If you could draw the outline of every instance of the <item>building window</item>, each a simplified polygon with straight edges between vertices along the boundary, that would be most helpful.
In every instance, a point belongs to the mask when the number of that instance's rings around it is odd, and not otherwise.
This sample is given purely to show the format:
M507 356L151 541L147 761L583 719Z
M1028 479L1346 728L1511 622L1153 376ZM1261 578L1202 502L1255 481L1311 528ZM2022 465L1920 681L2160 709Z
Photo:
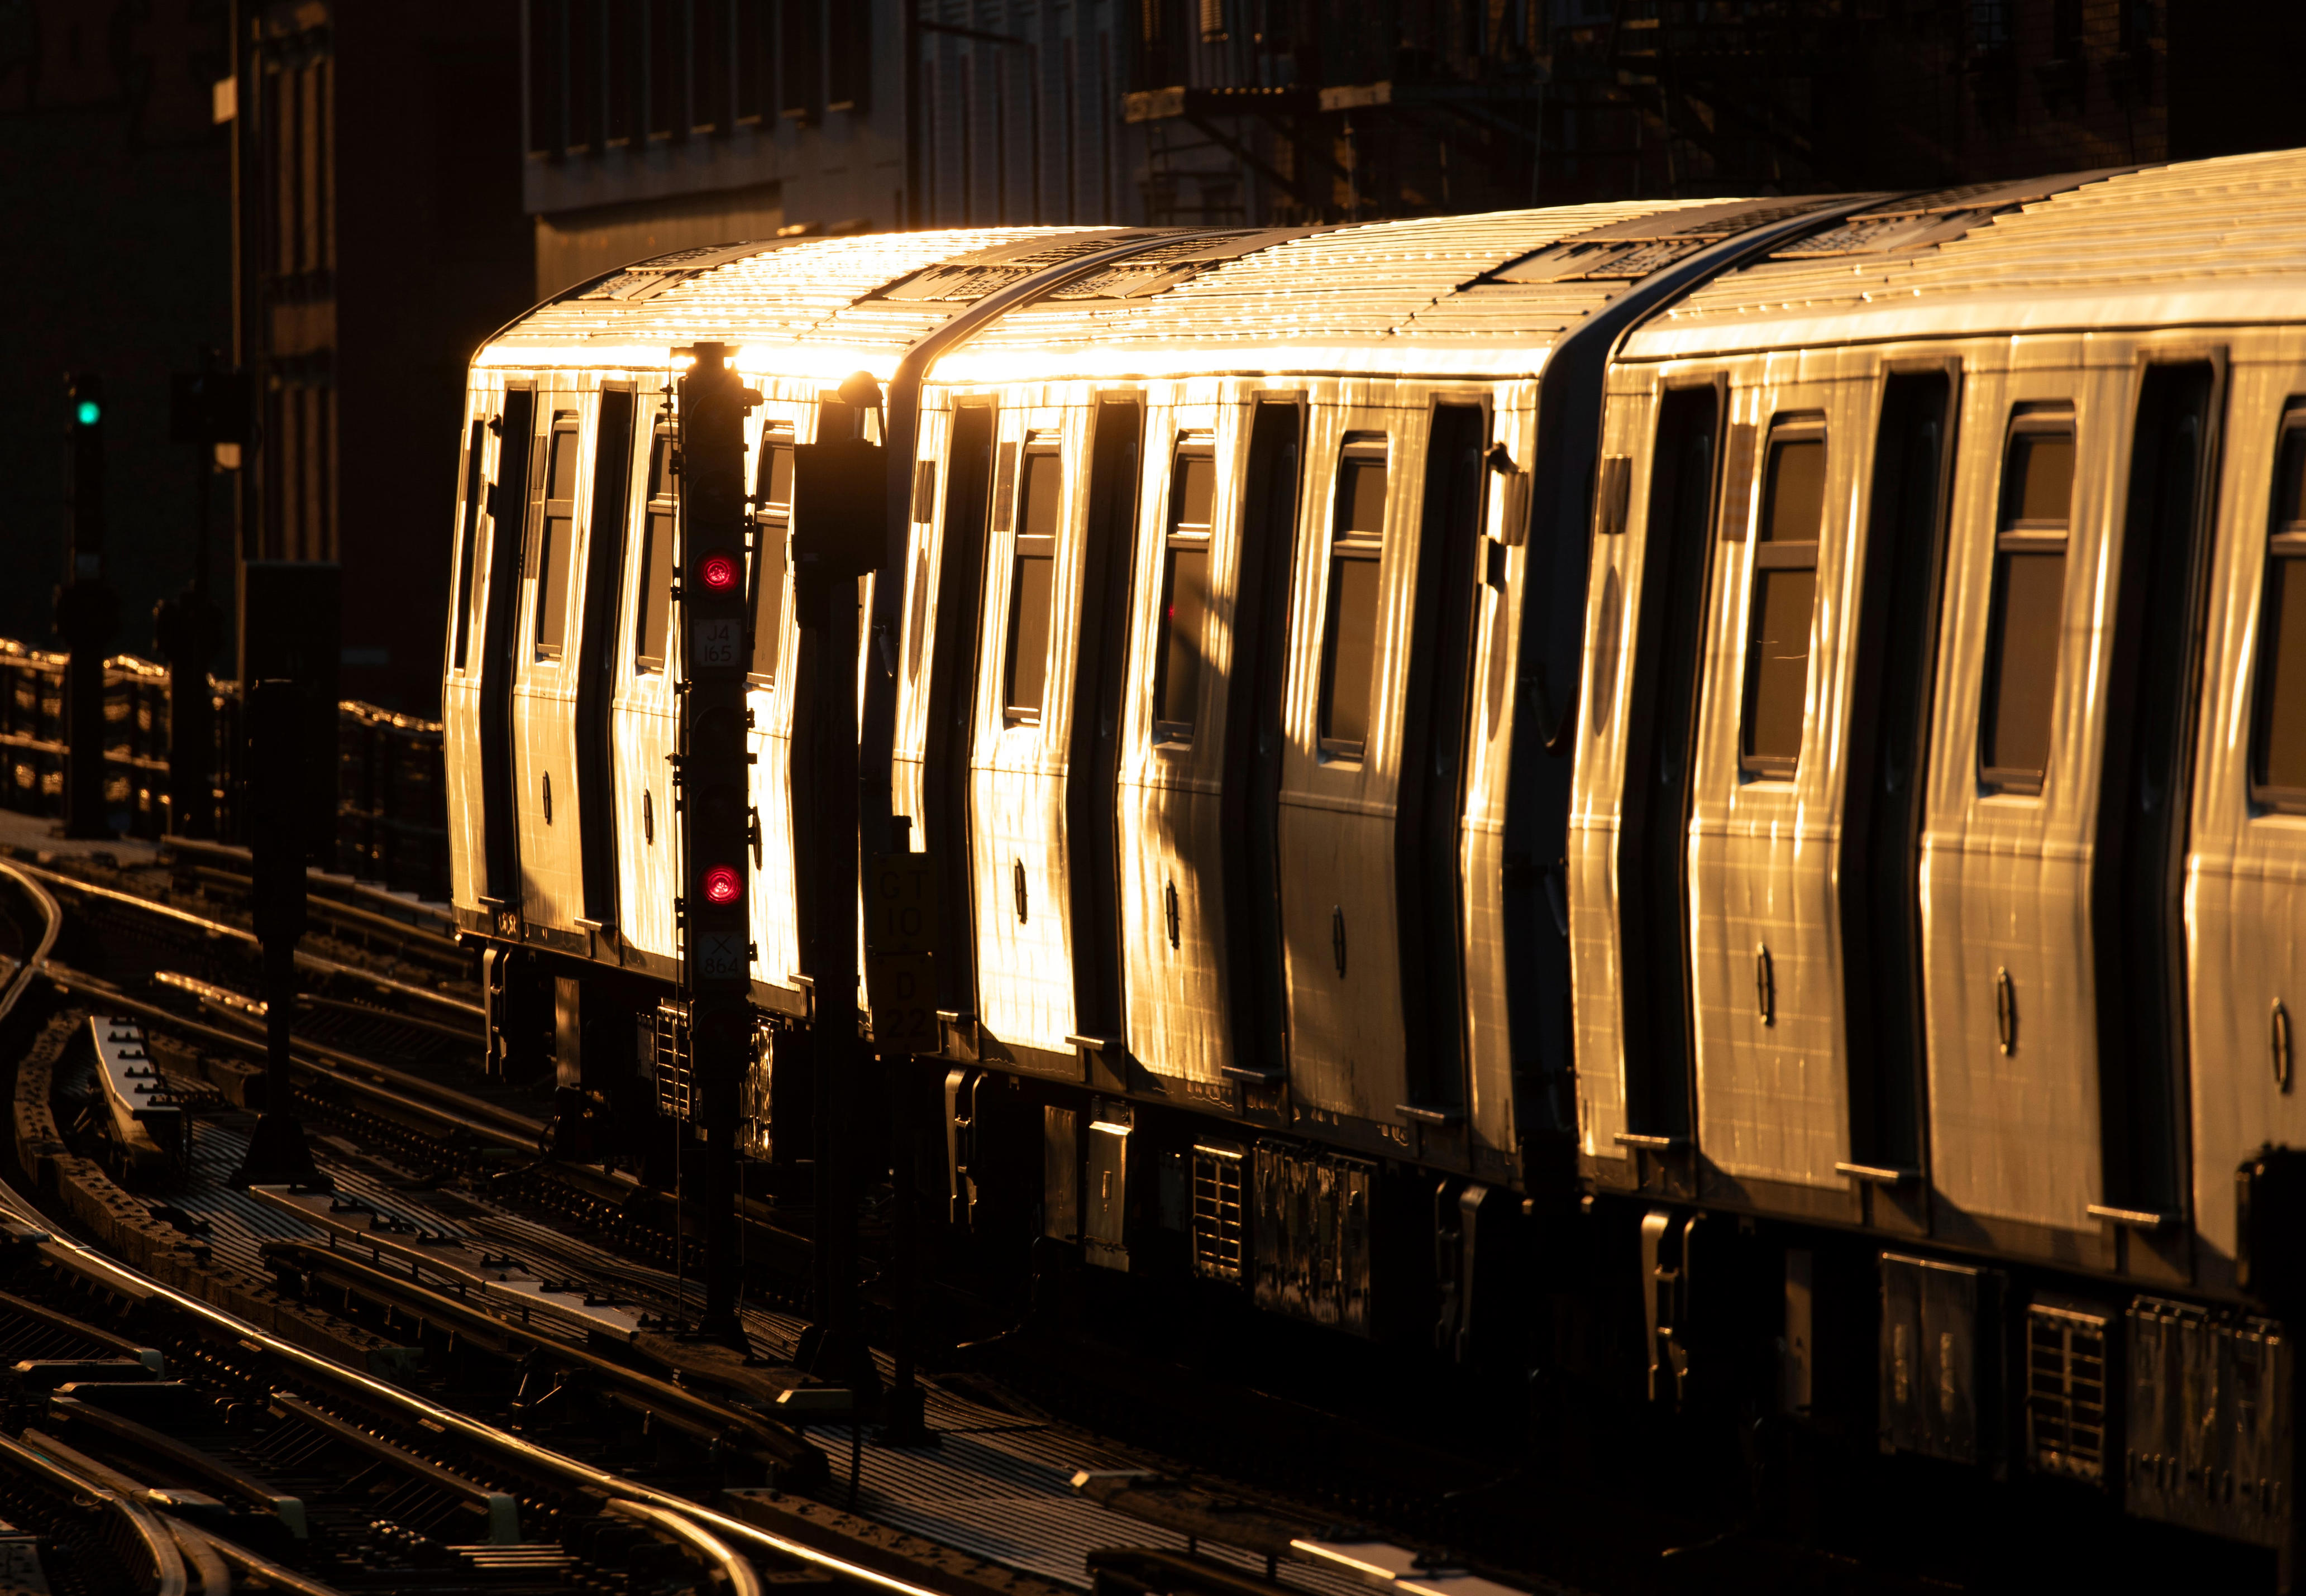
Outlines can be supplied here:
M2054 700L2060 661L2071 500L2076 448L2071 411L2020 410L2008 439L1996 540L1981 731L1981 781L2004 792L2039 794L2049 762Z
M536 538L532 547L532 574L538 584L534 609L534 656L542 661L559 658L565 639L568 571L570 564L580 438L576 412L555 412L548 442L543 499Z
M1010 723L1037 724L1042 714L1051 637L1057 535L1062 518L1062 457L1053 449L1028 450L1021 475L1007 640L1004 705Z
M2266 807L2293 811L2306 810L2306 402L2295 400L2284 418L2273 495L2270 532L2259 619L2250 773L2252 798Z
M1781 425L1773 431L1767 455L1762 515L1756 534L1744 696L1742 768L1757 776L1789 779L1796 771L1803 734L1824 492L1825 440L1821 423L1807 421Z
M671 451L669 429L659 425L652 439L648 473L648 492L637 592L639 610L636 640L637 665L645 671L664 669L670 614L678 479Z
M1154 691L1154 737L1159 742L1189 743L1193 734L1200 701L1209 601L1209 568L1216 470L1212 449L1206 440L1181 442L1174 457L1161 588L1161 640Z
M794 454L790 433L765 429L757 467L756 487L756 546L751 574L751 606L753 637L750 673L754 681L773 686L780 644L783 598L787 572L789 524Z
M1379 583L1388 481L1386 441L1380 437L1348 439L1338 469L1328 568L1319 722L1320 751L1332 759L1362 759L1369 735L1381 623Z

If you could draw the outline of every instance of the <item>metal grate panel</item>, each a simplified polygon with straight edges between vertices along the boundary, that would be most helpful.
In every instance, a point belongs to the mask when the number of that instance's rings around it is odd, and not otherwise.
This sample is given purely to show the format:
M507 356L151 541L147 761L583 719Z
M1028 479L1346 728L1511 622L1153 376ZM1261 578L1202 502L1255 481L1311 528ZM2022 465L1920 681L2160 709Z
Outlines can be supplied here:
M1243 1178L1243 1154L1237 1145L1197 1143L1192 1149L1191 1225L1195 1273L1202 1277L1239 1283L1243 1277L1245 1247Z
M2105 1477L2108 1314L2080 1306L2037 1301L2029 1306L2027 1319L2027 1448L2034 1471L2101 1484Z
M685 1122L692 1119L693 1106L691 1061L688 1032L688 1006L673 1000L661 999L654 1012L653 1075L659 1113Z

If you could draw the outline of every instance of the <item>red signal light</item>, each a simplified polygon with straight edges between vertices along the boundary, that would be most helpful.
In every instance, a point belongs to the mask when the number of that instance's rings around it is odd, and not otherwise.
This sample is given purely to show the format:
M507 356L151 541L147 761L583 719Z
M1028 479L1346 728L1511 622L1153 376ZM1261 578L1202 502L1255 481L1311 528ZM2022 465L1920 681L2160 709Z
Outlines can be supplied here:
M716 550L705 555L699 563L698 573L699 580L705 588L717 592L731 591L738 585L740 575L739 566L735 557L726 552Z
M738 901L741 892L741 880L736 869L724 864L709 867L705 873L701 883L705 901L716 905L727 905Z

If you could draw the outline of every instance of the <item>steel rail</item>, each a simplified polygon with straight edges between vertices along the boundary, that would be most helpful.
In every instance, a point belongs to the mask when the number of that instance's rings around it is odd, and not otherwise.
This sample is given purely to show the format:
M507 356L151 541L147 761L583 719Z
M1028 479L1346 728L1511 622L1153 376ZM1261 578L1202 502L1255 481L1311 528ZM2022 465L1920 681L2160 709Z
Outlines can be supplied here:
M763 1596L764 1586L749 1562L721 1538L681 1515L648 1503L619 1498L608 1502L607 1511L641 1523L685 1545L714 1566L724 1578L729 1596Z
M327 894L307 894L307 913L351 929L354 935L385 935L406 947L439 958L468 961L469 952L457 943L453 935L415 926L375 910L349 904ZM207 866L192 866L191 875L203 887L210 883L253 895L253 880L243 874Z
M0 1463L13 1464L19 1472L31 1474L52 1489L92 1500L98 1506L122 1517L151 1559L155 1573L154 1596L188 1596L189 1576L176 1541L157 1515L116 1490L88 1478L14 1438L0 1433Z
M21 862L9 866L13 872L38 878L68 889L187 925L205 934L260 947L260 940L252 932L133 894ZM485 1020L485 1007L299 950L295 956L298 968L370 983L380 988L433 1003L477 1019Z
M0 859L0 873L11 878L27 893L44 917L44 928L36 946L0 993L0 1019L4 1019L36 977L42 972L60 935L62 921L61 909L54 897L36 879L13 863Z
M452 906L402 894L351 875L326 871L315 866L306 866L307 881L320 883L333 892L341 888L406 913L420 915L452 927L447 935L453 941L454 912ZM162 839L159 847L168 853L232 860L252 867L253 851L243 846L204 840L172 836ZM418 931L423 927L406 926Z
M930 1587L902 1580L747 1523L709 1506L607 1472L490 1425L298 1345L187 1293L141 1274L53 1229L40 1209L6 1182L0 1180L0 1209L47 1233L52 1258L141 1297L165 1300L191 1319L269 1353L280 1367L298 1370L350 1389L389 1411L399 1412L438 1433L454 1433L473 1446L520 1459L607 1500L628 1499L687 1517L705 1529L900 1596L944 1596ZM182 1564L172 1541L167 1549L181 1578Z
M209 1554L244 1575L263 1581L268 1586L300 1596L346 1596L340 1587L330 1585L300 1574L235 1542L177 1519L163 1516L166 1523L180 1541L189 1539L204 1547ZM203 1596L210 1596L204 1586Z
M310 1056L291 1055L292 1063L315 1076L408 1112L423 1114L443 1125L534 1151L546 1127L542 1123L363 1057L298 1038L294 1045ZM109 982L50 960L39 972L59 986L214 1046L261 1058L268 1051L262 1039L224 1029L127 994ZM416 1093L453 1104L415 1101L408 1094ZM379 1079L368 1081L351 1072L366 1072ZM487 1121L473 1117L476 1113L491 1116Z

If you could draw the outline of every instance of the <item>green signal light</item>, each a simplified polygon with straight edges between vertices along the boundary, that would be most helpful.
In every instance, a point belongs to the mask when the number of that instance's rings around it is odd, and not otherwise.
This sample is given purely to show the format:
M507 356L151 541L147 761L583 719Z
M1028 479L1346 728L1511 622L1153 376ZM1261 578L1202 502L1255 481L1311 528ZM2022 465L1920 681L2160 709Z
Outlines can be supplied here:
M84 426L96 424L100 420L101 411L98 404L92 400L82 400L77 405L76 416L78 423Z

